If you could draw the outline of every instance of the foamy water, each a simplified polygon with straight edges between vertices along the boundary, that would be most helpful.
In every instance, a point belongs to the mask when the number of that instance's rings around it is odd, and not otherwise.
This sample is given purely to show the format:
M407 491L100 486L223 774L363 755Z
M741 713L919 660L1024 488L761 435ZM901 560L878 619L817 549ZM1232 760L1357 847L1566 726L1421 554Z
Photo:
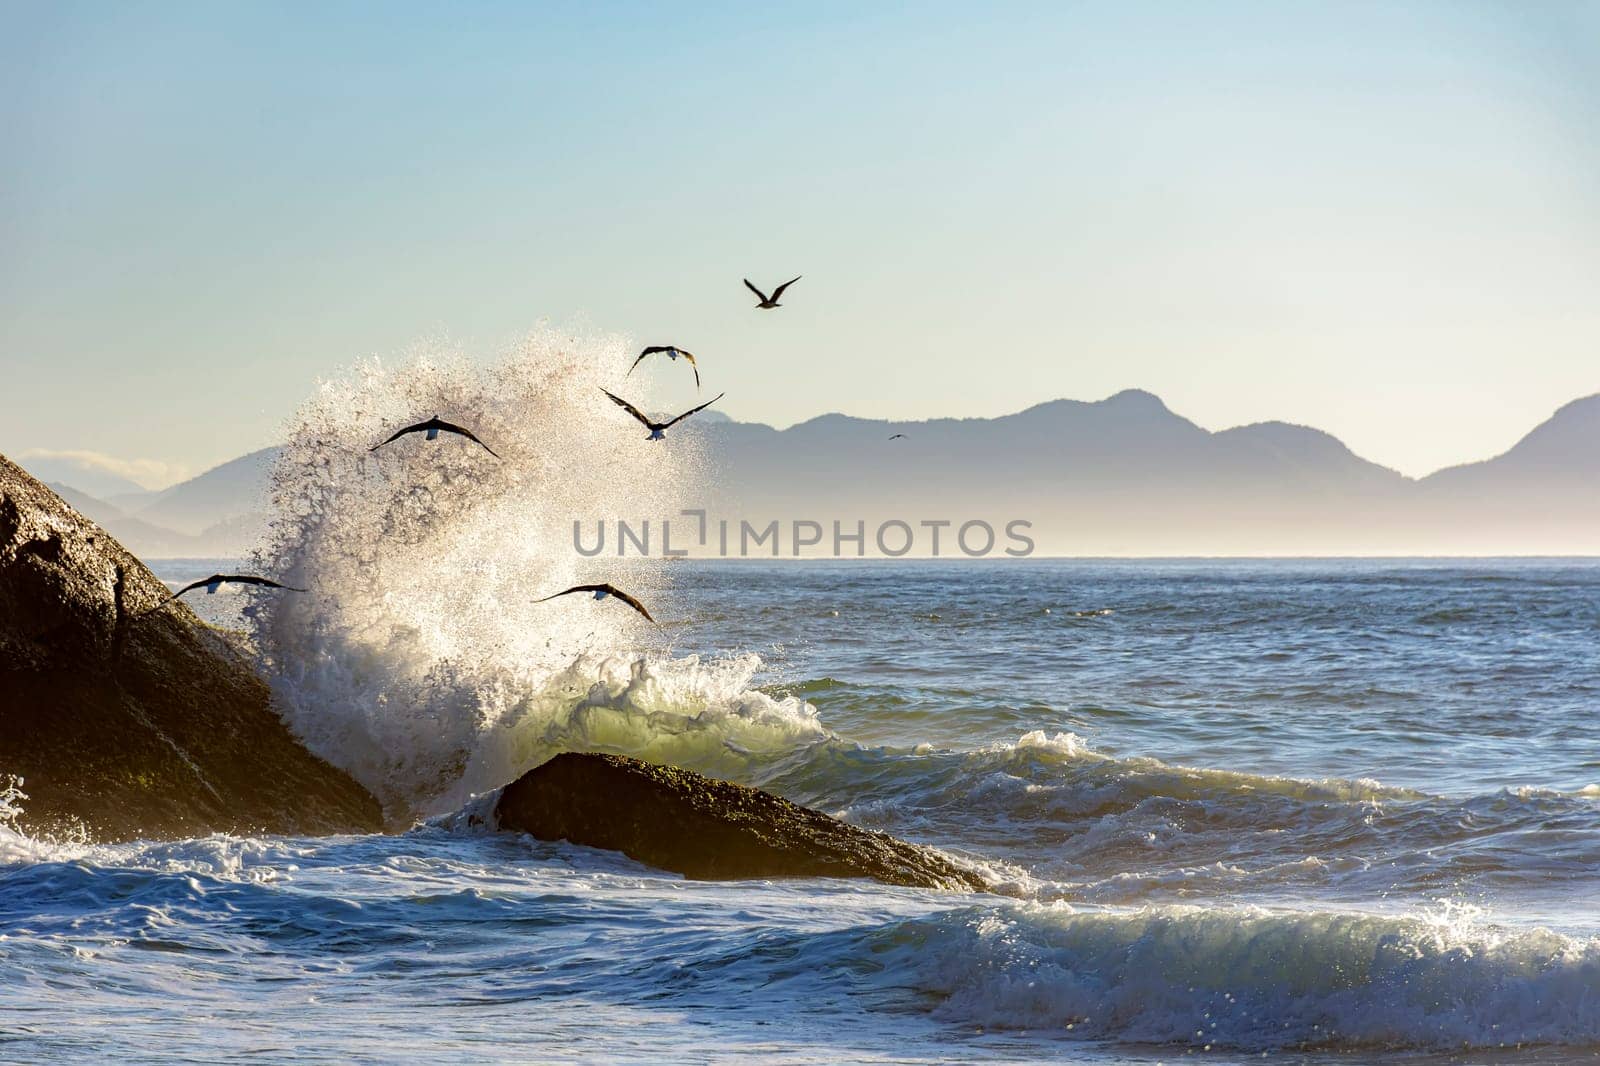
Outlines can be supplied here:
M701 457L653 442L587 398L622 349L618 340L541 334L486 369L435 353L420 365L366 366L325 387L299 415L277 484L281 517L256 563L312 591L302 596L251 594L198 601L250 628L287 718L314 748L381 794L400 833L324 840L224 838L108 846L25 838L11 822L28 786L0 785L0 1060L356 1061L1049 1060L1154 1063L1192 1054L1218 1061L1574 1062L1600 1053L1600 742L1600 566L1579 562L1069 563L647 564L628 574L665 624L645 627L616 602L532 600L567 584L612 575L564 550L575 511L692 505ZM831 880L696 885L600 852L487 831L458 812L488 806L494 788L560 750L623 751L761 785L857 822L935 845L990 872L997 893L967 896ZM363 450L404 421L437 413L474 425L504 464L459 440L411 438L373 456ZM198 560L162 568L176 582L215 567Z
M1600 798L1593 787L1596 753L1581 730L1595 681L1586 650L1598 573L1592 565L1377 571L1371 564L1163 565L1038 563L1015 567L678 566L676 649L585 661L566 703L552 701L531 744L502 729L478 733L480 765L534 763L558 747L627 751L701 765L984 864L1003 895L970 897L825 881L716 885L686 883L603 853L489 833L448 815L397 836L309 840L211 840L107 847L37 842L0 830L8 1055L25 1062L104 1052L138 1060L180 1033L195 1057L355 1058L381 1041L384 1061L483 1060L758 1058L776 1061L1042 1059L1154 1063L1192 1052L1217 1060L1571 1062L1600 1052ZM1477 641L1423 618L1434 600L1473 599ZM1016 609L1024 601L1119 604L1093 625ZM1168 605L1209 600L1207 637L1175 640L1191 624ZM1482 641L1525 648L1507 662L1458 650ZM1364 646L1359 665L1323 649ZM191 1032L195 1012L231 1023ZM1287 620L1323 611L1324 622L1286 629ZM740 654L712 652L732 631Z
M376 361L324 386L296 417L274 479L275 523L256 564L310 590L305 596L261 596L253 606L249 624L286 718L315 751L350 771L382 800L397 823L447 811L560 750L632 735L635 743L664 757L695 760L697 724L715 714L728 738L761 749L807 715L746 690L753 667L748 655L712 662L671 657L663 635L616 601L598 605L583 597L538 601L578 582L617 579L664 611L674 604L664 568L648 560L586 560L571 549L573 523L666 514L693 503L700 458L687 438L653 442L600 394L627 362L621 338L534 333L499 362L483 367L451 353L429 353L391 370ZM499 457L458 437L407 437L372 452L394 429L439 411L474 430ZM683 751L650 742L669 733L683 737ZM629 390L645 404L643 374Z

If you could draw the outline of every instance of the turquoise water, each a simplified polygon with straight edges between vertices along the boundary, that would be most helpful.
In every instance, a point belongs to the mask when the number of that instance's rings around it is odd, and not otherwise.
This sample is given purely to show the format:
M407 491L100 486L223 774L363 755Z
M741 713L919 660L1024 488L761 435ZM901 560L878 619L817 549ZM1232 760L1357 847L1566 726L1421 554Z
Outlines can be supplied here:
M0 837L0 1060L264 1061L839 1060L1303 1061L1566 1062L1600 1057L1600 565L1581 561L684 563L673 567L664 643L593 666L592 677L516 702L518 718L481 733L466 773L505 777L564 747L616 749L696 766L950 852L987 869L999 891L967 897L840 881L698 884L659 874L615 855L467 828L448 786L418 792L416 825L395 835L321 840L225 838L101 847ZM307 732L337 762L351 731ZM161 568L175 582L211 571L211 560ZM222 617L248 600L199 603Z

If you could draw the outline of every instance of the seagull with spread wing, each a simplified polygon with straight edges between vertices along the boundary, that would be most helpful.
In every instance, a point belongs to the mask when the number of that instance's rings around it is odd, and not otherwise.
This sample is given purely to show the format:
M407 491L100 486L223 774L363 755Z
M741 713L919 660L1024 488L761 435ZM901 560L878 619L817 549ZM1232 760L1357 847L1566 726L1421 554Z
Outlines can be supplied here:
M898 439L903 439L906 435L903 433L897 433L890 436L888 440L892 441Z
M759 298L758 309L772 309L781 306L779 302L785 290L796 281L800 280L800 275L778 286L769 297L745 278L743 283Z
M601 389L613 402L627 411L636 419L650 430L649 440L664 439L664 431L673 425L708 407L726 394L721 393L709 401L691 409L666 422L655 422L627 401L605 390Z
M632 370L648 356L659 353L666 354L671 360L676 361L681 355L693 368L697 388L701 387L696 360L693 354L683 349L670 345L645 347L640 353L625 376L631 375Z
M151 610L160 609L188 592L198 588L205 588L208 595L214 595L223 584L234 584L256 586L295 592L304 592L308 590L285 585L270 579L253 575L239 574L222 574L218 573L193 582L174 592L164 601Z
M628 605L653 624L657 624L649 612L639 600L609 583L577 585L547 597L542 598L534 602L543 602L574 593L585 592L592 593L595 600L602 600L608 597L614 597Z
M425 431L427 440L435 440L441 431L462 436L478 444L496 458L500 458L496 452L469 430L461 426L442 420L437 415L426 421L408 426L399 430L389 438L368 450L374 452L405 435Z

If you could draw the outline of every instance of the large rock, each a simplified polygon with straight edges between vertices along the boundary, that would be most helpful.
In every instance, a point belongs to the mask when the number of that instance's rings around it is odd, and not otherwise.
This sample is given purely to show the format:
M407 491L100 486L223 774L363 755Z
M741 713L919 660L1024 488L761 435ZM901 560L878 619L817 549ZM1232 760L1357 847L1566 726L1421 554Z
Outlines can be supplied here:
M291 834L376 831L383 825L379 805L355 780L305 751L271 708L268 689L224 635L209 628L180 602L153 611L169 596L166 587L115 540L14 464L0 455L0 774L24 777L23 825L31 831L61 832L83 827L95 840L188 836L214 831Z
M545 762L505 788L495 808L499 826L547 840L560 840L620 852L649 865L705 880L787 877L869 877L892 885L984 890L983 879L931 850L848 824L763 791L706 777L694 772L616 755L565 753Z

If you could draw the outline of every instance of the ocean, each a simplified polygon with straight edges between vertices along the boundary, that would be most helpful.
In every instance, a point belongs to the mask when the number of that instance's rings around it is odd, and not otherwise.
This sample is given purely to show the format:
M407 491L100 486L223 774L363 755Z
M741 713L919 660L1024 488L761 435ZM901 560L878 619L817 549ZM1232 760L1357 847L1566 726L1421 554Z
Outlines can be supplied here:
M310 597L195 596L215 620L252 629L287 717L315 749L354 772L387 803L396 833L324 839L226 837L113 845L37 841L0 827L0 1062L932 1061L1550 1063L1600 1059L1600 562L1579 560L973 561L682 562L651 571L664 632L620 628L533 666L525 616L500 609L506 627L455 633L413 620L377 639L354 591L333 616ZM617 751L692 766L948 852L987 871L997 891L969 896L839 880L694 883L607 853L467 825L498 785L563 749ZM547 609L567 631L627 609L572 597ZM158 563L173 583L210 573L215 560ZM355 642L378 649L352 666ZM372 578L393 589L401 568Z

